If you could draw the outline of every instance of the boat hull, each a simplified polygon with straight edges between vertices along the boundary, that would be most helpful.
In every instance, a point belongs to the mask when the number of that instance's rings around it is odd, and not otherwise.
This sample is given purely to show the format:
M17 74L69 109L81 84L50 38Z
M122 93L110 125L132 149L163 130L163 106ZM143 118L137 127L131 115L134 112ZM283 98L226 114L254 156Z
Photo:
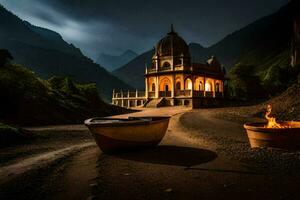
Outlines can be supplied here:
M246 129L248 138L249 138L250 145L252 148L263 147L269 147L287 149L299 149L300 147L300 122L282 122L292 127L290 128L283 128L279 129L273 128L264 128L265 124L261 123L244 124L244 128Z
M87 125L95 140L97 144L102 151L107 153L114 152L121 150L125 150L155 146L159 144L165 135L169 122L169 117L161 117L157 118L155 117L151 117L152 121L137 121L137 123L132 122L116 124L107 125L99 124L87 124Z

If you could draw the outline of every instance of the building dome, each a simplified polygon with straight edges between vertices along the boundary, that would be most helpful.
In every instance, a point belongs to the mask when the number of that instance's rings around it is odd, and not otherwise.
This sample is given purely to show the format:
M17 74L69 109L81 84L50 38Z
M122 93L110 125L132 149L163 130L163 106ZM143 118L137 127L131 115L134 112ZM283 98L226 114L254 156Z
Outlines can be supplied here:
M173 30L173 26L171 26L171 32L168 33L166 37L165 37L159 41L156 47L156 51L155 55L160 56L158 57L165 56L177 56L190 57L189 50L189 48L186 42Z

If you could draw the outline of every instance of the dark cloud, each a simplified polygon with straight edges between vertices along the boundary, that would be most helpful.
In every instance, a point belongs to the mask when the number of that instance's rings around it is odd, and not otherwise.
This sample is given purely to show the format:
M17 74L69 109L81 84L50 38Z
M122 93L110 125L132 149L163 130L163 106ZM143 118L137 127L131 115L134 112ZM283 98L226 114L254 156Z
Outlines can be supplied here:
M244 26L261 17L269 14L275 11L289 0L282 0L207 0L195 1L189 0L153 0L149 1L133 0L50 0L0 0L7 8L13 11L21 17L26 19L34 24L49 28L61 33L66 40L73 43L83 49L86 54L95 59L100 52L118 54L127 49L131 49L140 53L152 47L165 33L169 31L170 24L174 23L176 30L189 42L196 42L206 46L212 45L230 33Z

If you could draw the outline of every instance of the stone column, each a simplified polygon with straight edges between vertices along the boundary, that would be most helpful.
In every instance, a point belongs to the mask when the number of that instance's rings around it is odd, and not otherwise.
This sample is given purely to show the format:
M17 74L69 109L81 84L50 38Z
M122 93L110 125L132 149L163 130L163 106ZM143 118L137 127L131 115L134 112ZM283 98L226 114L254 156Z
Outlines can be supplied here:
M172 88L171 97L174 98L175 96L175 76L173 73L172 78Z
M145 96L147 100L149 96L148 91L148 77L146 77L145 80Z
M192 86L191 97L195 96L194 95L194 85L195 77L193 75L191 79L192 82Z
M214 99L216 96L216 89L215 91L216 87L215 89L216 85L216 80L214 79L212 88L213 94Z
M121 99L121 107L124 107L124 97L123 90L120 91Z
M224 91L225 93L224 88L224 80L221 81L222 95L223 99L224 97Z
M155 91L156 89L155 94L155 98L159 98L159 78L160 77L156 76L156 84Z
M205 98L206 96L206 77L204 75L204 84L203 82L204 86L203 84L204 89L203 87L204 91L203 89L204 93L205 94L203 94Z

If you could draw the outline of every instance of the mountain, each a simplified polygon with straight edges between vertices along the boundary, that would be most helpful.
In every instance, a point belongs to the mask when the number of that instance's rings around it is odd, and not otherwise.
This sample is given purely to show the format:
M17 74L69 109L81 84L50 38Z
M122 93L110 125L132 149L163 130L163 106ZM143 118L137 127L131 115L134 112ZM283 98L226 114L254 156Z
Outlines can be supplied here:
M0 48L7 49L10 51L14 58L14 62L24 65L41 77L47 79L54 75L63 76L68 76L77 81L85 83L89 82L93 82L97 84L97 87L102 97L107 100L110 100L113 88L122 88L127 89L131 88L129 85L109 73L102 67L95 63L90 59L83 55L81 51L73 45L66 42L63 39L58 33L44 28L34 26L27 22L22 20L1 6L0 7Z
M148 51L140 55L126 64L122 67L112 72L113 74L123 80L127 83L133 86L137 89L144 90L145 88L145 83L144 79L145 67L146 61L148 66L151 66L152 61L151 60L153 55L155 51L153 50Z
M201 45L197 43L190 43L189 45L189 49L191 56L192 62L201 62L199 63L206 61L210 55L208 54L207 49L208 48L206 48Z
M85 119L97 116L106 116L129 112L124 109L104 103L100 98L95 84L79 84L68 78L55 76L47 80L39 78L36 74L20 65L7 65L0 67L0 96L1 100L0 109L0 121L21 125L31 126L32 125L66 124L82 123Z
M274 64L287 65L289 64L290 54L290 44L292 40L292 29L293 25L292 14L292 5L290 3L271 15L258 20L243 28L229 35L219 42L209 48L209 51L216 54L222 62L229 67L237 63L243 63L256 66L260 68L261 66L264 68Z
M120 55L116 55L100 54L100 55L97 60L97 63L105 67L108 71L112 71L124 65L139 55L138 54L131 50L128 50L126 51Z
M205 62L210 55L216 55L220 61L228 70L238 63L242 63L248 65L252 65L256 68L255 73L263 75L271 68L275 66L288 66L290 62L290 53L292 37L293 20L293 16L300 11L299 1L293 0L273 14L262 18L227 36L223 39L210 47L205 48L198 44L192 42L189 46L192 59L192 62ZM121 67L112 73L126 82L137 88L144 88L144 79L142 78L144 73L145 54L149 53L148 51L122 67ZM151 57L153 55L147 55L147 62L150 63Z

